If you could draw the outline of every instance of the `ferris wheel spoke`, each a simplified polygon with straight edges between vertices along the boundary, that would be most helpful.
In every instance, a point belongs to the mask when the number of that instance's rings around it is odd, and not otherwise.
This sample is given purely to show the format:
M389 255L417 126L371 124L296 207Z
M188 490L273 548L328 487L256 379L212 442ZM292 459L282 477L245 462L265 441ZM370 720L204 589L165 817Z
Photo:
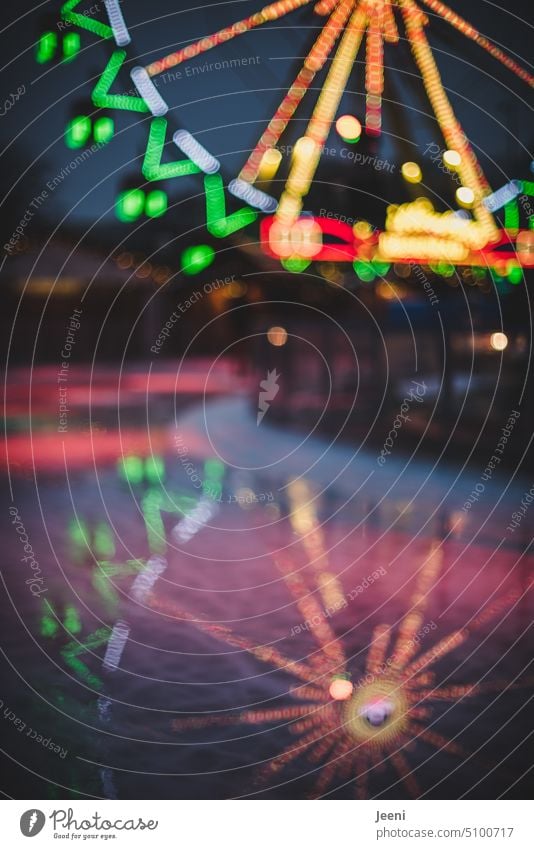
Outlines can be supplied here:
M305 141L302 155L295 157L276 215L285 223L293 223L302 210L302 199L308 192L319 163L322 149L329 133L362 41L367 21L365 6L358 7L352 16L336 52L323 89L319 97L304 137Z
M311 0L278 0L256 13L197 41L185 47L149 64L145 69L150 77L155 76L181 63L222 44L263 24L280 18L313 1Z
M531 86L534 86L534 76L527 71L503 51L483 35L474 27L464 19L439 0L422 0L425 5L448 22L461 33L476 43L504 65L521 79L526 82Z
M384 17L383 4L376 4L370 8L369 17L369 25L366 44L366 114L365 118L366 134L373 136L379 136L381 132L381 118L382 96L384 84L383 41Z
M427 94L447 146L460 154L461 160L458 171L464 185L473 191L475 199L473 212L485 231L488 241L496 238L498 231L493 217L483 203L483 198L489 192L489 187L475 154L466 137L458 121L445 91L429 44L423 29L423 13L412 0L399 0L413 54L422 76Z
M275 147L318 72L322 69L330 54L340 33L345 25L354 6L354 0L342 0L315 42L305 60L302 68L280 104L268 126L240 172L239 179L252 183L257 179L263 163L268 169L269 165L264 159L265 153ZM274 172L281 156L273 161Z

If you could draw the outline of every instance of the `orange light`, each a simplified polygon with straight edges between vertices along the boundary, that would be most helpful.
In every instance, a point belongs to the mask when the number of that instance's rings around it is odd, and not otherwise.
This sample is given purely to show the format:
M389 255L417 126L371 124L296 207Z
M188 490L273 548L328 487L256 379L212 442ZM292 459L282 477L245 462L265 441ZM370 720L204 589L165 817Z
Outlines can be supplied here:
M284 327L278 326L272 326L267 332L267 338L271 345L276 347L280 347L286 344L288 336L287 332Z
M344 678L335 678L330 685L329 690L330 696L335 700L342 701L349 699L353 692L353 686L352 682Z

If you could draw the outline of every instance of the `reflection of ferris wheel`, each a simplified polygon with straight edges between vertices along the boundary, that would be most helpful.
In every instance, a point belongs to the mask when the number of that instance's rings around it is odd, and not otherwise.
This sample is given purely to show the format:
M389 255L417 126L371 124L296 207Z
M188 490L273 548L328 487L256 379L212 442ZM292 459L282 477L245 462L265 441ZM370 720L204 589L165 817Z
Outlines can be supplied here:
M221 163L188 130L180 129L171 137L179 158L169 162L166 144L172 142L166 116L170 108L157 85L158 78L191 60L310 4L313 0L278 0L249 16L158 59L130 70L134 93L118 94L131 39L118 0L105 0L108 24L75 11L81 0L68 0L61 9L64 19L103 38L113 40L117 45L94 87L92 97L95 107L152 113L142 169L146 181L154 182L197 174L203 180L207 228L213 237L224 238L246 227L263 213L262 242L267 253L303 269L313 258L381 263L389 261L501 267L533 265L533 233L519 228L517 196L531 193L532 184L515 179L493 194L475 154L458 121L441 79L426 33L429 20L422 7L427 7L485 50L529 85L534 87L534 76L439 0L319 0L312 9L325 20L299 71L237 174L225 185L220 173ZM304 212L304 204L317 172L326 143L333 129L347 143L356 143L362 134L380 137L384 72L384 45L398 43L400 26L408 42L444 141L443 166L459 185L455 195L459 210L436 211L428 199L389 208L384 233L320 219ZM365 49L365 116L361 123L355 115L339 115L341 102L360 50ZM282 145L286 131L304 99L315 102L304 132L294 145ZM142 200L134 190L123 193L122 219L132 221ZM407 183L417 183L423 178L418 163L407 162L401 171ZM319 73L329 67L319 92L312 86ZM505 208L504 229L500 228L494 213ZM230 212L236 200L247 205Z

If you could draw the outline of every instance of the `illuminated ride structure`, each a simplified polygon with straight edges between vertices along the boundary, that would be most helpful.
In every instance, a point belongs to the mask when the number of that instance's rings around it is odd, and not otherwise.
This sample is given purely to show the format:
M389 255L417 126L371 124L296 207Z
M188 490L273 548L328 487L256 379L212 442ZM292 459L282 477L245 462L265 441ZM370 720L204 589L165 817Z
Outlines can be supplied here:
M450 739L435 729L437 706L531 686L533 680L527 676L515 681L481 680L459 685L444 685L432 667L447 655L465 647L472 634L500 617L505 618L517 605L522 591L507 592L486 606L464 626L442 636L431 646L422 639L430 596L442 572L443 550L438 541L432 541L418 574L408 610L396 628L386 622L375 627L371 637L363 671L357 671L333 625L326 618L322 602L330 601L327 610L339 611L348 605L340 583L334 575L314 576L321 595L315 596L309 574L304 575L286 554L275 555L275 562L315 645L304 659L293 660L271 644L261 645L239 635L224 625L211 624L174 605L168 597L153 593L150 607L167 618L188 622L228 646L249 653L253 658L291 675L298 683L290 689L294 703L288 706L176 718L171 725L178 734L215 728L274 726L278 731L287 730L296 738L258 771L256 792L285 784L292 763L308 763L303 773L314 778L312 798L321 797L341 788L353 789L357 798L370 798L376 775L389 766L397 775L391 786L402 788L410 798L425 796L419 776L425 771L412 768L407 755L419 743L465 762L473 758L490 771L498 767L463 746L456 737ZM319 529L303 537L303 542L315 536L318 550L322 548Z
M141 173L149 184L196 174L203 183L207 231L220 240L248 227L260 217L260 240L263 250L291 271L302 271L313 261L352 262L360 279L368 281L387 272L391 263L428 266L447 277L455 267L488 268L518 284L523 278L523 268L534 266L534 216L528 213L528 229L521 229L518 199L534 195L534 182L515 180L492 192L444 89L426 32L429 22L425 9L444 19L530 86L534 86L534 76L439 0L319 0L312 9L326 20L300 69L237 176L226 182L221 175L221 163L185 128L172 133L167 116L170 108L156 85L157 78L207 52L311 4L313 0L277 0L256 13L146 65L130 69L130 94L120 94L120 86L132 40L118 0L104 0L108 21L104 23L77 11L80 0L68 0L61 9L65 21L116 44L91 94L95 107L152 114ZM305 209L305 201L316 175L324 148L334 127L345 143L356 143L362 133L374 138L381 135L384 76L384 45L399 43L400 31L407 40L443 138L443 168L457 184L456 199L458 208L438 212L428 198L417 198L405 204L389 206L383 230L359 220L354 226L314 215ZM147 195L139 189L125 190L118 199L117 213L123 221L134 221L146 205L146 214L156 218L166 211L166 194L156 188ZM361 49L365 50L366 115L362 123L353 115L339 115L340 104ZM317 99L303 135L293 146L280 143L304 97ZM214 251L199 248L191 254L191 272L200 271L213 261ZM401 173L407 183L416 184L423 178L417 162L405 162ZM76 147L76 134L87 134L83 121L76 119L67 130ZM46 61L48 33L39 44L40 61ZM317 96L317 75L328 66L325 80ZM494 217L502 209L504 227ZM172 139L175 160L168 158Z

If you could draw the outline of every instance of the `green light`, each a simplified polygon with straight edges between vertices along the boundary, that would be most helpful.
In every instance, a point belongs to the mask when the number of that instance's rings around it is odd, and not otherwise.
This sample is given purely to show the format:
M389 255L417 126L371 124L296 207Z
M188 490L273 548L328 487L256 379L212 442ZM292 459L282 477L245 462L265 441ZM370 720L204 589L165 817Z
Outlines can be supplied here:
M307 259L296 257L291 257L289 258L280 260L282 266L288 271L292 273L298 273L302 272L308 268L312 261Z
M166 534L161 514L162 510L183 515L193 508L196 504L196 500L188 496L174 495L170 493L165 493L158 489L150 489L142 501L142 508L150 553L165 554L166 550Z
M224 476L225 472L225 464L217 458L210 458L205 461L204 466L204 475L209 478L217 480L221 480Z
M162 156L166 138L167 122L165 118L154 118L151 123L142 169L142 172L146 179L152 181L180 177L196 173L200 170L191 160L187 159L161 164Z
M104 600L111 612L113 612L117 606L119 601L119 596L111 581L112 578L130 576L136 574L144 568L146 564L143 560L130 560L125 563L116 564L108 561L99 561L96 570L93 574L92 583L96 590Z
M74 635L80 633L82 626L79 614L76 608L71 605L67 605L65 609L64 626L68 632Z
M167 194L161 190L153 190L147 194L145 206L145 212L148 217L154 218L162 216L167 211L168 205Z
M99 118L94 122L93 133L94 142L101 144L109 143L114 134L114 120L110 117L105 116Z
M190 276L198 274L214 262L215 252L211 246L203 244L189 247L184 250L181 256L181 265L183 273Z
M515 285L520 284L523 280L523 269L519 266L513 266L507 275L509 282Z
M80 51L81 43L80 35L76 31L71 33L67 33L63 38L63 59L67 62L71 61L78 53Z
M118 474L130 484L140 484L143 480L144 474L142 458L134 455L130 455L118 461Z
M132 189L121 192L118 197L116 203L116 214L118 219L124 222L131 222L137 219L143 212L145 201L145 196L143 191L139 189Z
M78 655L86 652L90 652L106 643L111 633L111 628L104 627L97 630L88 636L84 642L72 641L61 652L65 662L77 675L89 685L99 689L103 687L103 682L96 676L92 674L86 665L78 659Z
M147 481L151 484L158 484L165 478L165 464L163 458L153 455L145 459L145 473Z
M56 33L49 31L42 34L37 43L36 56L36 60L40 65L52 60L56 52L58 39Z
M53 609L49 602L45 599L43 602L43 612L40 623L40 633L43 638L51 638L55 637L59 630L59 626L53 613Z
M69 523L67 530L70 542L70 556L78 562L83 561L90 552L90 539L89 530L86 524L81 520L74 518Z
M115 545L112 530L106 522L101 522L96 527L94 533L94 550L96 554L100 556L111 557L115 555Z
M76 13L72 11L82 0L68 0L61 8L61 15L63 19L89 31L105 39L113 37L113 32L111 27L92 18L80 13Z
M373 282L376 275L371 263L362 261L357 259L353 264L354 269L359 279L365 282Z
M449 278L453 276L455 272L455 268L454 265L449 264L445 262L439 262L436 267L437 273L441 276L445 278Z
M514 201L511 201L504 206L504 223L505 229L511 230L515 230L519 229L519 224L520 220L518 204Z
M382 261L373 260L371 265L376 274L380 276L387 274L392 264Z
M89 138L91 133L91 121L89 117L80 115L72 119L68 122L65 134L65 142L67 146L72 149L83 147Z
M120 50L113 53L92 92L92 100L95 106L103 108L117 109L121 110L143 112L149 111L148 107L143 98L137 96L109 94L110 89L118 75L126 56L126 52Z
M205 175L204 181L206 200L206 208L207 228L210 233L218 238L224 238L245 227L257 219L257 213L249 207L244 207L226 217L226 205L222 178L219 174Z
M157 491L151 491L145 497L142 502L142 508L150 553L165 554L166 550L166 543L165 530L161 516L161 505L164 497Z
M210 458L205 461L203 473L204 478L203 483L203 493L214 500L219 500L222 492L222 482L225 472L225 465L217 458Z

